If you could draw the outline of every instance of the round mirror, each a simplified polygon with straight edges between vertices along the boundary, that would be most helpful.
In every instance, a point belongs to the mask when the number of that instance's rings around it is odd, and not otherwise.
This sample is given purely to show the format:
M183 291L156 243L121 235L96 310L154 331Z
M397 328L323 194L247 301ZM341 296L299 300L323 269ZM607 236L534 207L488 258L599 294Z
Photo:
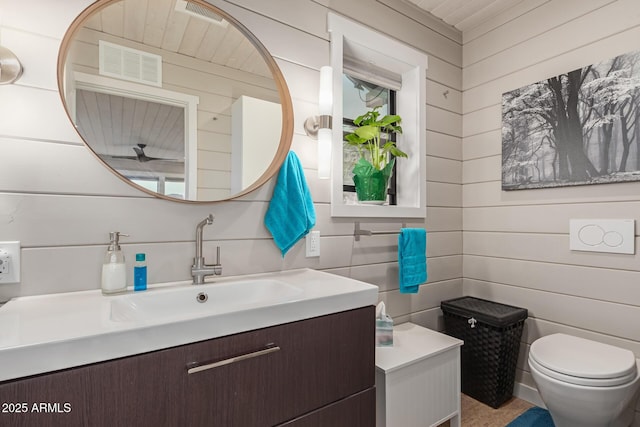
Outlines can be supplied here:
M69 116L83 140L101 162L133 186L162 198L189 202L226 200L245 194L259 187L277 172L290 147L293 131L293 113L289 92L278 66L261 43L244 27L227 13L201 0L100 0L90 6L74 21L63 40L58 63L58 81L61 95Z

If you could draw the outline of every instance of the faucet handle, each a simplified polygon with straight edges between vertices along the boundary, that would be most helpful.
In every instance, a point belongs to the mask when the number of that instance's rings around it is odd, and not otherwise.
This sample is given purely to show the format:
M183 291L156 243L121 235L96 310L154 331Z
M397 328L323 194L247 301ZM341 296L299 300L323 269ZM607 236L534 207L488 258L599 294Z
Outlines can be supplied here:
M216 253L216 261L214 265L212 266L214 271L214 275L220 275L222 274L221 255L220 257L221 251L220 246L217 246Z

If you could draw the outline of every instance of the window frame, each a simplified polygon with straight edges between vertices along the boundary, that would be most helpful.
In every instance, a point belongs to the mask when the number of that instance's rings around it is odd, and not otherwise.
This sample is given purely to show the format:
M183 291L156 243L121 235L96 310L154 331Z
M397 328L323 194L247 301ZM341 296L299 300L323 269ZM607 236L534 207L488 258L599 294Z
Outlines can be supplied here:
M333 13L328 13L328 19L331 47L331 65L333 69L333 120L332 152L331 217L422 218L426 217L426 74L429 59L425 53L371 29ZM398 76L401 81L401 88L396 90L397 113L402 117L403 134L397 136L397 146L409 155L409 159L397 158L397 205L387 205L377 206L345 203L343 196L343 137L342 74L349 71L344 69L345 57L352 68L354 64L375 64L384 80L384 74ZM366 74L367 70L363 68L361 73Z

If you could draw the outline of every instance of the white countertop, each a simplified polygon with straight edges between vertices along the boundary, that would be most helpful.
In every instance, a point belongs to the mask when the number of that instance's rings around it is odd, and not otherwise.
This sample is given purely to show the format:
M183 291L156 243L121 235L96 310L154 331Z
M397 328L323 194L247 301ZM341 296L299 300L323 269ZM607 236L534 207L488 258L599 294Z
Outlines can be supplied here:
M392 347L376 347L376 369L385 373L392 372L403 367L437 355L455 347L462 346L463 341L453 337L407 322L394 327L394 339Z
M113 301L124 296L104 296L97 290L15 298L0 307L0 381L8 380L117 358L305 319L376 304L379 290L373 285L348 278L310 269L301 269L274 273L217 278L210 285L222 284L255 279L271 279L299 287L302 291L287 301L252 304L237 310L217 310L211 314L188 310L169 316L150 319L113 320ZM179 287L193 289L196 294L200 288L187 282L151 286L144 294L150 297L156 292Z

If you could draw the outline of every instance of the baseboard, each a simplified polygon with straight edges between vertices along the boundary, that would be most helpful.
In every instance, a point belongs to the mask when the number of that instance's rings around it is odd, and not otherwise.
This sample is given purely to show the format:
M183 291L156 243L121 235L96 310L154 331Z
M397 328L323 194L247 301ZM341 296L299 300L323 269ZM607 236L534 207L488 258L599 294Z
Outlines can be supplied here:
M531 403L539 407L547 409L536 388L520 383L516 382L514 385L514 396Z

